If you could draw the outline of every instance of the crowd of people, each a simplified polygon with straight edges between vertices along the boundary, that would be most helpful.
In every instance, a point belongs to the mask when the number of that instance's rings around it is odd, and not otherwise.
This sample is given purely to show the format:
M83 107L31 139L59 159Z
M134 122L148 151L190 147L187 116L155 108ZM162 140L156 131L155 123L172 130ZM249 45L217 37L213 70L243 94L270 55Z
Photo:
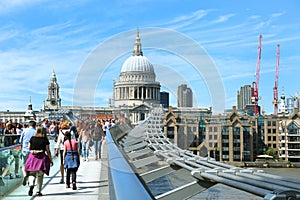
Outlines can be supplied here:
M94 160L98 160L101 159L101 147L106 135L106 130L114 126L115 126L115 120L111 119L103 120L92 120L76 121L73 123L67 120L55 121L49 121L48 119L44 119L42 123L37 123L34 121L29 121L27 125L15 124L14 126L11 120L6 123L2 133L5 146L10 146L16 144L21 144L21 149L15 153L10 152L10 157L15 159L15 173L9 173L10 178L21 178L19 171L19 163L21 158L23 164L22 169L23 179L22 184L25 186L29 185L28 195L32 197L34 188L36 185L36 196L42 196L41 188L42 189L44 174L49 175L50 168L53 164L53 158L50 149L50 143L48 138L54 139L54 154L60 161L60 172L61 178L59 184L65 184L65 188L72 188L73 190L77 190L77 171L80 165L80 162L88 162L90 158L90 152L93 150ZM1 159L1 168L0 185L4 183L3 178L9 171L9 163L6 159ZM4 135L9 133L9 137ZM1 151L2 153L6 151Z

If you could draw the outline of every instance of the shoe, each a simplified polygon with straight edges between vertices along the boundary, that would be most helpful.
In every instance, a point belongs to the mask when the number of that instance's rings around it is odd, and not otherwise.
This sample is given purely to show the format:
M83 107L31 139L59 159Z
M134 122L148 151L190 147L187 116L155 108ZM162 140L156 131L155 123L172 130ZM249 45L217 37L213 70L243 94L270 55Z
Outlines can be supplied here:
M18 174L17 173L15 177L17 178L21 178L22 177Z
M42 196L44 195L40 192L38 192L37 191L36 196Z
M83 157L83 161L86 161L85 157L84 159Z
M70 185L68 184L66 184L66 188L70 188Z
M26 186L28 178L26 175L25 177L23 177L22 185L25 186Z
M77 190L77 187L75 182L72 183L72 188L73 190Z
M61 178L60 183L60 184L64 184L65 183L63 178L62 180Z
M88 157L87 159L86 157L86 161L89 161Z
M9 177L10 179L14 179L14 178L13 174L10 174Z
M29 196L32 196L33 194L33 192L34 186L30 186L28 193Z
M98 157L96 155L95 160L98 160Z
M5 184L5 183L2 176L0 176L0 186L4 186Z

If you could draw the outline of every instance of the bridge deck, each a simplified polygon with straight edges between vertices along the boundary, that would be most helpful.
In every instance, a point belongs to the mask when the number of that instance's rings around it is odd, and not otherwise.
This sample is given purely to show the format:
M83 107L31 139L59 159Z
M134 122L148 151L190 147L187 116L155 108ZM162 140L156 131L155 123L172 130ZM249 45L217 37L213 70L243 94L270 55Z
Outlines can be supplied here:
M64 184L59 183L61 176L60 177L59 164L60 160L57 158L53 160L54 164L50 171L50 175L44 177L44 183L42 191L43 196L42 198L43 200L58 199L65 199L80 200L84 199L95 200L101 199L102 200L110 199L108 190L109 186L108 179L108 172L106 143L104 141L103 147L102 156L101 160L94 160L92 155L90 155L90 160L87 162L83 162L81 159L81 164L77 173L77 184L78 190L72 190L72 188L67 189ZM30 200L40 197L35 197L35 189L33 196L28 196L28 186L19 185L13 191L1 199L6 200L13 200L17 199Z

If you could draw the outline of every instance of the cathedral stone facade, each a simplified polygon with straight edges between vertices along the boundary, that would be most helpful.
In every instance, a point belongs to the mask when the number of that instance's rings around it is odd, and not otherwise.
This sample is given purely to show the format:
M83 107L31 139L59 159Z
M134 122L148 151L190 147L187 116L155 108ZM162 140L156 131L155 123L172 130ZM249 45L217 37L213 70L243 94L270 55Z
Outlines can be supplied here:
M137 30L136 40L134 45L134 49L133 54L123 63L121 71L119 81L114 83L114 96L113 98L115 107L134 106L139 106L145 104L151 105L154 104L160 104L160 83L156 81L156 77L153 66L147 58L143 55L139 33Z

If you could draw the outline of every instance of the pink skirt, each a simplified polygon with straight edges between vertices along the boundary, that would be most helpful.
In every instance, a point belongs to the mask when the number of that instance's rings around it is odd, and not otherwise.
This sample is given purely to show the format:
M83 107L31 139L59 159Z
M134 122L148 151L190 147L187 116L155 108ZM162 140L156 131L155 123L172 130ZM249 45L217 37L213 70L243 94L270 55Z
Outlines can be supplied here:
M35 154L31 153L30 153L28 158L26 162L25 169L26 173L34 171L41 171L41 170L47 175L49 175L50 169L50 161L49 157L44 153L46 152L40 152Z

